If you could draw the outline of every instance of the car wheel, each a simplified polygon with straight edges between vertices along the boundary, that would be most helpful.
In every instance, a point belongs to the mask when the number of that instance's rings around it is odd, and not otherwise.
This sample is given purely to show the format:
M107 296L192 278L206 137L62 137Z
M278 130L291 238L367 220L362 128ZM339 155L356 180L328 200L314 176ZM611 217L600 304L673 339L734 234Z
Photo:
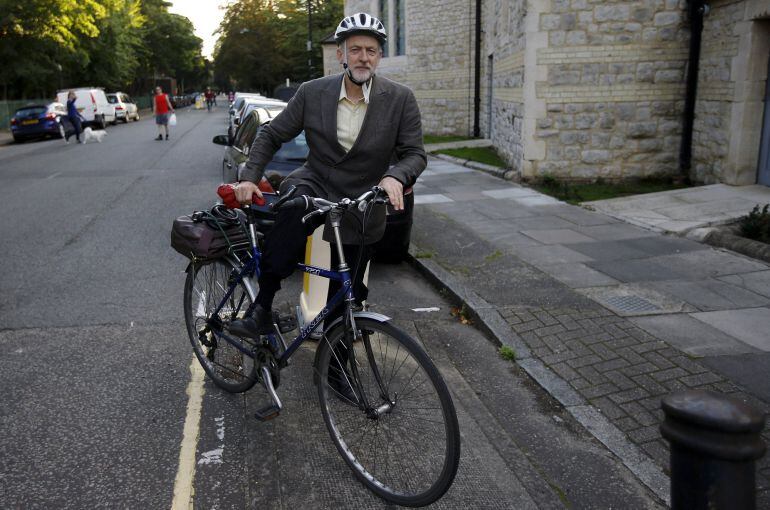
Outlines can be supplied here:
M104 130L106 127L106 123L105 116L103 115L101 115L98 122L97 127L100 129Z
M24 140L25 139L19 136L13 135L13 139L15 143L23 143Z

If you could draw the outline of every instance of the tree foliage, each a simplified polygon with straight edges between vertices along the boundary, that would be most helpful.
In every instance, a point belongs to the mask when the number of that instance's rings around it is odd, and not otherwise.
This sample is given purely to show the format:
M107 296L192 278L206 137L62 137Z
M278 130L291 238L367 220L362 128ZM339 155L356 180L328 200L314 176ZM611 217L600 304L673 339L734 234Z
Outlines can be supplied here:
M169 75L189 87L202 87L208 82L209 66L201 54L202 40L194 35L194 27L187 18L168 12L169 2L161 0L0 0L0 92L3 98L50 97L59 88L89 85L128 90L137 79Z
M322 50L320 42L332 32L343 15L343 0L237 0L229 5L218 31L220 36L214 53L214 77L219 88L258 91L269 95L276 86L288 79L295 82L322 76ZM308 65L307 40L308 36L308 1L311 1L312 23L312 71Z

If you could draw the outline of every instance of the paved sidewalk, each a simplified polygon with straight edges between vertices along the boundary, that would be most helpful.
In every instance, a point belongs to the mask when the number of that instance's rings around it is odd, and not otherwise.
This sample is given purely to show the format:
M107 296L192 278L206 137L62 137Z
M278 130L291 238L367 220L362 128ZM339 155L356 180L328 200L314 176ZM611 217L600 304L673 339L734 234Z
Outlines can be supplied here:
M746 214L756 205L770 204L770 187L760 185L740 186L730 186L723 183L689 188L585 203L590 208L626 222L659 232L683 234L693 229L724 224Z
M734 394L767 413L770 408L770 278L770 265L683 238L657 233L596 212L565 204L535 191L455 164L432 158L417 186L413 247L414 263L467 305L477 324L499 342L515 349L518 363L556 398L645 483L663 498L668 492L668 446L659 433L661 398L670 392L688 388L701 388ZM764 457L758 469L759 508L770 508L770 457Z

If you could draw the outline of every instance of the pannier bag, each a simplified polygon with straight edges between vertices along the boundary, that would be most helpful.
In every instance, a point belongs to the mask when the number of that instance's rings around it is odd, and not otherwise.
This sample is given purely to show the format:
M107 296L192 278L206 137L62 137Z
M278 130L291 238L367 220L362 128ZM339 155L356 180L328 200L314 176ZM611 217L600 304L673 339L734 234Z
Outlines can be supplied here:
M196 211L192 214L178 217L174 220L171 232L171 245L177 252L191 259L213 259L225 256L229 251L238 247L245 247L249 242L248 234L242 218L243 212L229 209L221 205L216 205L209 211Z

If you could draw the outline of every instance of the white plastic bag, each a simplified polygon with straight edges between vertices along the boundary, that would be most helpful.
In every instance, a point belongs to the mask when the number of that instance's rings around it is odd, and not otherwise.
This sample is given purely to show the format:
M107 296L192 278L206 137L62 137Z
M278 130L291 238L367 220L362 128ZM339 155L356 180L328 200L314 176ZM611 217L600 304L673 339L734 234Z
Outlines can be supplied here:
M169 118L168 121L168 125L171 126L176 126L177 124L177 118L175 114L176 113L172 113Z

